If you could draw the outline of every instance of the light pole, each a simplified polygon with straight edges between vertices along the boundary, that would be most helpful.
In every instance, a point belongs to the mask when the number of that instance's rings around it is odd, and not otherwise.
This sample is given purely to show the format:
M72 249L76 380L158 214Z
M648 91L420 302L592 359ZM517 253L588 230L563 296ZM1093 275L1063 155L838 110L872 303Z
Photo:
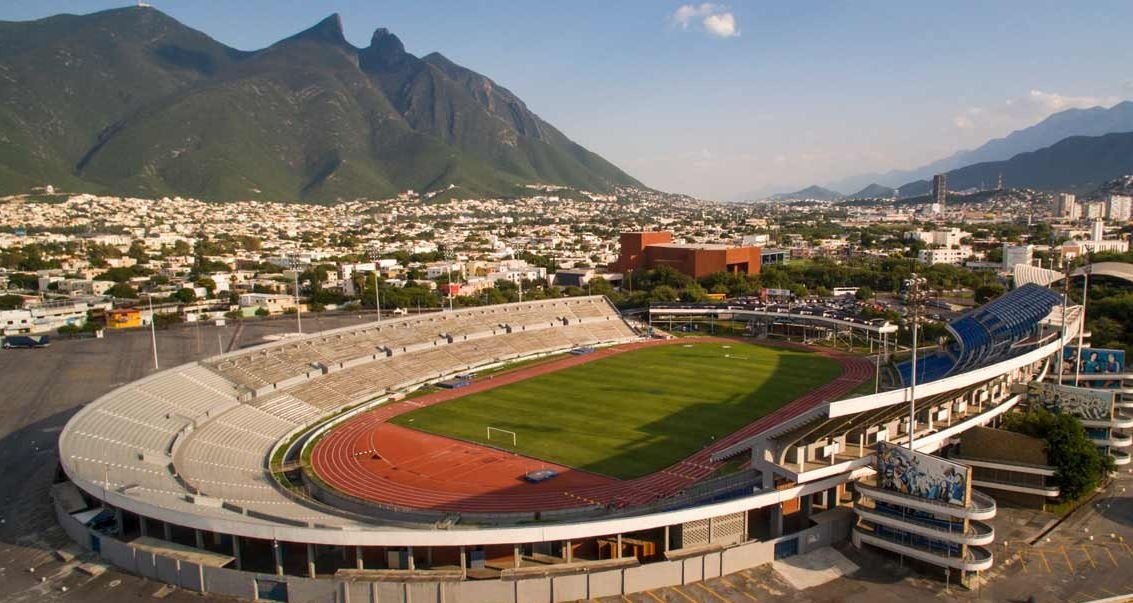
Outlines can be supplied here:
M371 250L370 255L375 267L374 271L375 291L375 300L376 304L377 320L381 321L380 292L380 287L379 283L380 269L379 265L380 255L376 247Z
M155 367L155 371L159 369L158 357L156 341L155 317L152 300L152 292L147 294L150 314L151 338L153 357Z
M451 249L446 249L444 255L446 262L446 266L448 274L448 281L446 285L448 290L449 304L449 312L453 311L453 299L452 276L452 263L453 255Z
M1075 378L1074 385L1079 387L1079 382L1081 371L1081 361L1083 341L1086 317L1086 309L1088 298L1088 290L1090 267L1088 263L1084 263L1083 268L1082 312L1080 319L1080 326L1077 339L1077 348L1076 353L1078 357L1075 363Z
M302 334L301 309L299 287L299 278L300 274L298 269L300 265L300 260L298 254L292 254L290 258L290 264L295 276L295 297L297 324L298 333Z
M912 273L909 279L905 280L906 296L906 305L909 309L913 326L912 333L912 375L910 387L909 432L909 450L913 449L914 443L916 400L915 390L917 381L918 344L919 318L919 308L924 299L924 293L921 287L926 284L927 280Z

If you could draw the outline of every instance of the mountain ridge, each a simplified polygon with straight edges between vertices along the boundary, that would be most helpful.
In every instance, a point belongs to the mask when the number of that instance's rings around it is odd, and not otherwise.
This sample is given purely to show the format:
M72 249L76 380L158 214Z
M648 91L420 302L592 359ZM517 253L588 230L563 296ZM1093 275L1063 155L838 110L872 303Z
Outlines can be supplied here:
M1057 112L1030 126L1015 130L1004 136L991 139L976 148L959 151L943 158L915 168L904 170L892 170L882 173L861 174L839 179L822 185L835 190L855 190L872 183L893 187L913 181L931 180L932 175L979 163L1007 160L1021 153L1028 152L1051 146L1064 139L1073 136L1099 136L1111 133L1133 131L1133 101L1121 101L1109 107L1072 108Z
M334 13L310 27L256 51L235 50L153 8L130 7L77 16L64 14L28 22L0 22L0 70L13 84L0 92L0 191L18 192L49 183L68 190L151 196L178 195L220 200L241 199L329 200L390 195L407 189L424 190L455 184L473 193L515 196L518 184L547 183L604 191L620 185L641 186L632 176L575 143L531 111L521 99L493 81L434 52L421 59L405 51L400 39L383 27L375 30L370 46L357 49L345 39L341 18ZM52 85L63 92L55 98L48 94Z

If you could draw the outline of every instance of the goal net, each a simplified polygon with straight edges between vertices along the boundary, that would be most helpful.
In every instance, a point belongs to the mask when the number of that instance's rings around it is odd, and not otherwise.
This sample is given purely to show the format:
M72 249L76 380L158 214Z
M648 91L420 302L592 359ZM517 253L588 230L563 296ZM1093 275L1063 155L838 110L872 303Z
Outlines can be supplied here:
M516 447L517 437L516 432L491 426L487 426L487 440L491 441L494 432L498 440L502 439L506 441L510 435L511 444L513 448Z

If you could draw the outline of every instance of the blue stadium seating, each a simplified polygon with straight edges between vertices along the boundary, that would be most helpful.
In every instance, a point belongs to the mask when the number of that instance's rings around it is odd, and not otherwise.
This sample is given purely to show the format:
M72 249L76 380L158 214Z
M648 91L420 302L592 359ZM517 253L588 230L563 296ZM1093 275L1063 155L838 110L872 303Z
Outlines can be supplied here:
M934 353L918 357L917 368L917 383L922 384L942 378L952 370L956 362L950 355L943 353ZM912 373L912 364L911 360L898 365L898 370L903 383L907 385L911 383Z
M942 378L952 373L964 371L1010 355L1015 345L1033 335L1039 321L1046 317L1055 306L1062 303L1062 295L1036 284L1026 284L952 321L947 327L954 339L953 354L937 353L918 358L917 383L923 383ZM911 360L897 366L903 382L908 385L912 376Z

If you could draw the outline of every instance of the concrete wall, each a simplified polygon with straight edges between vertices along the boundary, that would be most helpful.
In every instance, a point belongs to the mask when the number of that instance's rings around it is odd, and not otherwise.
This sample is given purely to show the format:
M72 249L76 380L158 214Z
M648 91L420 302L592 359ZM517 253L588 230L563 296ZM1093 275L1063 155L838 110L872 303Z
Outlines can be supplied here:
M530 578L516 581L493 580L438 583L344 582L330 578L312 579L297 577L262 576L274 580L286 580L289 600L294 603L371 603L392 601L409 602L455 602L550 603L621 595L694 582L736 572L770 562L774 559L775 543L798 538L800 554L846 538L852 523L853 513L840 509L814 516L817 524L796 534L772 540L728 546L722 550L677 561L662 561L639 566L585 574ZM142 551L109 537L100 536L101 555L108 563L143 576L177 585L184 589L247 599L255 599L257 574L221 568L207 567ZM85 546L90 546L90 532L72 517L56 508L60 522L68 534Z

